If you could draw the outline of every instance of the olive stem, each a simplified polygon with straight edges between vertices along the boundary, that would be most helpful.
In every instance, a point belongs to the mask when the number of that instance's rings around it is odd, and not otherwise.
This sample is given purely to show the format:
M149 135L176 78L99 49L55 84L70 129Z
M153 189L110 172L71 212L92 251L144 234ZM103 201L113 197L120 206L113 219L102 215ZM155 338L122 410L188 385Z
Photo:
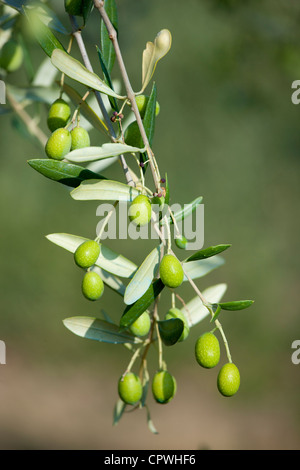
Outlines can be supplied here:
M148 156L153 178L157 192L160 192L160 176L158 167L153 153L150 146L135 98L135 94L132 88L122 56L117 37L117 33L109 18L105 9L103 0L94 0L94 6L98 10L107 29L109 37L112 42L116 55L116 56L127 94L127 97L131 104L131 107L136 119L146 151Z
M28 130L30 134L37 138L44 148L48 139L48 138L31 117L17 101L13 98L11 94L7 91L7 97L10 104L19 117L25 125Z
M72 33L76 40L85 66L89 71L93 72L93 69L87 53L85 45L82 36L81 31L78 25L74 16L69 15L72 28ZM103 116L109 132L112 141L115 141L116 137L116 134L111 121L109 117L100 93L99 91L94 90L95 96ZM123 154L119 156L119 157L123 170L128 185L135 186L133 181L128 167L125 159Z

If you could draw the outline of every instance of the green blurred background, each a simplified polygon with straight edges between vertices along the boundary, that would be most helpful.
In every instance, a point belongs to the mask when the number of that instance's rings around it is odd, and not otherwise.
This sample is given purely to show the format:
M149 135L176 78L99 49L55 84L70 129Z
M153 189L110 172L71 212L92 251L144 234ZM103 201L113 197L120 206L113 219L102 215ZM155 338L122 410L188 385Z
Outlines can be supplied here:
M200 290L222 281L229 285L224 300L254 299L255 303L249 310L223 313L220 318L230 344L233 360L240 368L242 381L239 393L232 400L221 397L216 388L217 371L201 370L194 360L194 344L198 335L210 328L208 320L195 327L187 341L165 351L169 369L177 378L178 396L167 406L159 406L150 398L151 417L160 434L154 436L147 430L145 411L126 414L116 428L112 426L112 410L117 398L116 383L131 357L121 347L88 341L72 335L61 323L65 317L76 315L99 315L102 308L117 319L122 311L121 299L107 289L100 303L91 304L83 299L80 289L81 275L68 253L45 240L47 233L66 232L94 238L97 222L96 203L74 202L64 187L42 177L26 164L27 159L44 157L43 151L24 138L12 125L12 114L0 116L1 258L1 300L0 337L7 345L7 365L0 365L0 448L139 449L299 449L300 439L299 365L291 363L292 341L300 339L298 242L299 238L299 199L300 107L291 103L292 82L300 78L300 4L295 1L247 0L242 2L226 0L147 1L119 0L119 40L134 90L140 90L142 52L147 41L152 40L160 29L169 28L173 38L171 51L158 65L155 75L161 111L157 119L154 149L162 173L168 172L172 202L186 203L201 195L205 204L205 246L232 242L232 246L224 255L225 265L197 282ZM94 46L99 43L99 17L94 11L84 36L95 70L100 73ZM110 246L137 262L143 260L145 243L140 241L111 242ZM9 82L21 86L27 81L23 70L9 76ZM105 176L122 180L122 170L116 165L105 170ZM35 67L44 59L44 53L37 45L31 45ZM49 2L67 27L62 1ZM187 300L195 294L186 284L179 292ZM94 130L90 135L94 146L105 141ZM42 107L42 128L48 134L46 123L47 107ZM157 358L155 352L149 366L154 372ZM120 76L115 65L114 78Z

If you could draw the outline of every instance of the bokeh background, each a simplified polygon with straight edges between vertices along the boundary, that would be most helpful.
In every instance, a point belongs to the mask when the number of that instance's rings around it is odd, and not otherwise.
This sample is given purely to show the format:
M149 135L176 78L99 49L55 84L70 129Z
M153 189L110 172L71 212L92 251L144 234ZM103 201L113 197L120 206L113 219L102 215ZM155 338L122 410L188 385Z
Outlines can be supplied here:
M224 312L220 318L229 341L234 362L240 367L242 381L239 393L232 399L222 398L216 388L217 370L204 371L194 361L194 344L197 336L211 327L207 319L192 330L188 341L165 351L169 370L176 376L178 387L177 398L164 407L149 400L152 418L160 434L154 436L147 430L145 410L126 414L116 427L112 427L112 410L117 398L117 381L131 357L119 346L93 342L72 335L61 323L64 318L75 315L99 315L102 308L117 319L122 311L121 300L109 289L99 303L91 304L81 297L81 275L68 253L45 240L47 233L65 232L95 237L97 203L74 202L64 187L42 177L28 166L27 159L44 157L43 151L22 135L14 114L0 115L1 300L0 337L7 347L7 365L0 365L0 449L300 449L299 365L291 363L292 342L300 337L299 302L299 197L300 107L291 103L292 82L300 78L300 4L295 0L274 2L270 0L198 0L174 1L118 0L120 44L134 89L140 89L142 52L148 40L153 40L159 29L168 28L174 36L171 51L158 65L155 75L161 111L157 119L154 147L162 173L168 171L172 200L185 204L201 194L205 204L205 246L232 242L232 246L224 255L226 264L197 282L201 289L220 282L229 284L224 300L255 299L251 309L238 312ZM99 43L99 17L94 12L84 36L95 70L100 73L94 46ZM137 262L143 259L145 244L141 241L120 243L112 241L111 246ZM22 70L10 75L9 82L19 86L27 85L26 72ZM30 44L34 67L38 67L45 55L38 45ZM68 27L62 1L50 1L62 21ZM122 179L122 172L117 164L105 170L106 177ZM47 106L41 105L41 128L48 134L46 124ZM185 300L195 295L186 284L180 291ZM104 142L100 134L93 130L91 137L94 146ZM155 370L157 358L154 353L150 367ZM114 78L119 76L115 65Z

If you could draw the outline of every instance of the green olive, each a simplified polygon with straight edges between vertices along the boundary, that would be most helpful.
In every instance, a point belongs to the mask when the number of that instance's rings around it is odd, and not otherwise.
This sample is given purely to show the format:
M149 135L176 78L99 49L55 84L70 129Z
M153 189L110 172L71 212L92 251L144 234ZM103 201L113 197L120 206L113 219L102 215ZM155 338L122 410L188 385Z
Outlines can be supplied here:
M151 326L151 321L149 313L146 311L140 315L136 321L130 326L130 330L134 335L139 336L144 336L148 334Z
M212 368L216 366L219 362L220 358L220 347L219 342L217 338L214 334L210 332L206 332L197 339L195 347L195 356L197 361L202 367L207 368Z
M66 101L60 98L55 100L51 106L48 113L47 123L49 128L52 132L59 128L65 127L69 120L71 115L71 111L70 107Z
M184 325L184 328L182 333L178 341L181 342L185 340L188 337L190 329L186 318L182 311L176 308L171 308L168 312L165 317L166 320L174 318L177 318L183 321Z
M223 365L219 372L217 380L218 389L223 396L228 397L232 396L237 393L240 386L240 374L238 369L236 365L232 363L228 363Z
M22 64L24 56L23 54L23 50L21 46L18 42L13 39L9 39L3 46L0 52L0 67L8 72L13 72L19 69Z
M77 126L71 132L71 140L72 138L71 146L71 150L81 149L82 148L89 147L90 145L90 139L89 134L83 127Z
M152 208L150 201L148 197L144 195L138 195L132 202L129 208L128 214L130 221L135 223L138 226L142 226L148 224L151 219Z

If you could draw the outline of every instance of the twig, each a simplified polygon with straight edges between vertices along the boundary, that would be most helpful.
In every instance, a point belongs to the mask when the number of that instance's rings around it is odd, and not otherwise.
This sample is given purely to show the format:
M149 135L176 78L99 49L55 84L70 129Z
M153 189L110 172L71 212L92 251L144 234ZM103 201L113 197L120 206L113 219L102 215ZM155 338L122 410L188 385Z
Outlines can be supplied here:
M69 14L72 27L72 33L76 40L83 60L85 66L89 71L94 72L82 37L81 31L78 25L74 16L70 15ZM115 131L106 109L100 92L95 90L94 89L95 96L110 134L112 141L115 141L116 137ZM120 155L119 160L120 158L121 165L128 185L135 186L133 181L128 167L125 159L124 155Z
M116 56L126 91L128 100L130 101L132 110L135 116L141 135L144 144L147 152L152 173L153 178L157 192L160 192L160 176L158 167L153 153L150 146L143 124L136 102L135 98L135 94L132 88L127 72L120 49L117 36L117 33L108 16L104 7L104 2L101 0L94 0L95 7L99 12L106 27L111 41L115 50Z

